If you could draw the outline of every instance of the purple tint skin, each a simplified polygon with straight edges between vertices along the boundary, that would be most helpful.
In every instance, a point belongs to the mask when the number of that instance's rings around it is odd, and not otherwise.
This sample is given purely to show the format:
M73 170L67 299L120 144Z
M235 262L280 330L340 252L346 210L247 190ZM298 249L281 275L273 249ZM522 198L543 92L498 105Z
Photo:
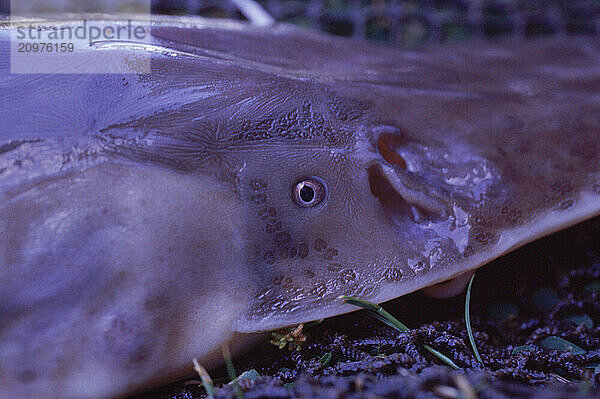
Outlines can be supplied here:
M600 44L575 38L515 43L470 43L408 51L326 36L283 25L267 29L232 22L164 17L153 21L151 34L140 42L99 42L77 53L83 62L111 62L113 54L150 55L150 74L9 74L9 23L0 29L0 313L0 397L92 398L117 397L137 392L190 373L192 357L209 366L219 362L221 345L243 348L256 337L255 333L352 311L336 297L346 294L378 303L461 276L530 241L597 215L600 211Z

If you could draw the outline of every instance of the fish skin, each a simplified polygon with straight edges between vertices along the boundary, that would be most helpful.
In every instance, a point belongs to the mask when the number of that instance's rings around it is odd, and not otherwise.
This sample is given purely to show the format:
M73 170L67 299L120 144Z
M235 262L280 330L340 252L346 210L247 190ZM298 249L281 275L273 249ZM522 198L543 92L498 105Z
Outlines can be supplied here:
M519 43L475 43L403 51L311 33L281 24L266 30L237 23L166 17L152 21L152 75L9 75L8 42L0 33L0 284L0 396L91 397L123 396L188 373L192 357L216 363L221 343L243 346L248 334L352 311L335 298L344 294L379 302L399 296L468 272L525 243L600 213L600 44L589 39L558 39ZM298 208L290 198L293 184L308 176L318 176L327 186L326 202L315 208ZM81 56L94 63L112 51L149 51L124 43L99 43ZM393 150L405 161L405 168L387 161L378 150L378 139L392 137Z

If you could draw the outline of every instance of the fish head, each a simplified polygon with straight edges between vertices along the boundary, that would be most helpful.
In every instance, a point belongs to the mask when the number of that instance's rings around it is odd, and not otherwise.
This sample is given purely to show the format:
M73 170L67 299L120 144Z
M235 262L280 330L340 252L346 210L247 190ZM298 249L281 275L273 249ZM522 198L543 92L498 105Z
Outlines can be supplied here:
M323 132L317 143L287 143L246 162L239 176L240 194L254 214L256 249L252 265L259 287L254 304L239 322L236 328L270 329L297 322L321 318L352 310L337 297L345 295L374 300L398 296L458 275L457 263L462 263L495 237L483 234L476 240L473 234L475 220L481 221L478 210L492 195L501 196L509 194L499 188L500 175L495 167L466 146L439 141L425 143L407 134L400 126L374 118L366 111L356 111L354 120L337 120L333 111L314 112L323 122Z
M288 41L285 60L256 47L252 40L241 48L233 41L217 46L200 31L156 30L155 34L168 40L170 55L155 59L148 96L159 110L102 132L115 137L113 130L144 131L134 150L146 158L187 172L207 174L230 185L247 211L245 266L252 277L247 283L256 293L233 327L240 332L267 330L348 312L354 309L337 298L343 295L381 302L451 279L474 269L527 242L598 213L598 125L598 106L593 97L574 94L570 104L562 100L574 86L573 76L558 80L549 75L533 78L540 66L533 62L509 70L516 76L507 76L503 66L521 59L528 49L499 48L474 61L467 50L456 49L400 53L333 39L304 37L301 42ZM553 63L553 44L532 48L539 63ZM296 37L281 32L271 38L257 35L282 52L280 38ZM578 54L593 66L590 71L598 71L595 58ZM339 61L324 49L330 48L345 61ZM300 56L310 49L311 59ZM562 51L573 51L566 43Z

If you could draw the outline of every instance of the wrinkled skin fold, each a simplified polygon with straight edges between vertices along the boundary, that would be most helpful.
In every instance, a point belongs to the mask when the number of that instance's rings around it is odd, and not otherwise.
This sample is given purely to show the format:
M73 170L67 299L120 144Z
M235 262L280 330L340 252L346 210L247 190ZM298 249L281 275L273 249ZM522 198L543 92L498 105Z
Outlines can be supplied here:
M217 360L220 344L244 346L249 334L351 311L336 298L347 294L379 303L466 273L525 243L600 213L600 44L580 38L522 43L483 43L404 51L323 36L282 25L267 30L228 22L166 18L146 22L153 33L142 42L98 42L76 54L82 62L109 62L150 52L151 74L9 74L9 31L15 27L5 22L0 35L0 314L0 396L106 397L127 395L188 373L193 356L208 364ZM327 190L317 207L300 207L292 198L295 184L314 176Z

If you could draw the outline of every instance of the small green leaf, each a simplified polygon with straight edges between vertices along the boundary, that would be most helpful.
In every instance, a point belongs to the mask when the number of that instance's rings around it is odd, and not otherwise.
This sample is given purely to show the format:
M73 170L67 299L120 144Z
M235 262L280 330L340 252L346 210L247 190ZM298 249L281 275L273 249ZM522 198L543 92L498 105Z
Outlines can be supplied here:
M576 315L572 315L564 319L566 321L572 322L573 324L580 325L585 325L588 329L592 329L593 327L593 320L586 314L578 314Z
M533 295L533 301L536 306L542 309L547 310L552 310L559 301L557 294L553 290L546 288L542 288L535 291Z
M242 380L257 380L260 376L260 375L255 369L251 369L244 372L237 377L228 384L232 384L238 382Z
M321 367L326 368L329 363L331 360L332 356L332 352L326 352L319 360L320 364L321 362Z
M533 351L535 350L532 346L528 345L521 345L523 346L518 346L514 348L511 354L513 355L520 352L527 351Z
M587 351L580 347L562 338L555 336L551 336L542 340L541 344L548 349L552 349L562 351L568 351L574 354L583 354L587 352Z

